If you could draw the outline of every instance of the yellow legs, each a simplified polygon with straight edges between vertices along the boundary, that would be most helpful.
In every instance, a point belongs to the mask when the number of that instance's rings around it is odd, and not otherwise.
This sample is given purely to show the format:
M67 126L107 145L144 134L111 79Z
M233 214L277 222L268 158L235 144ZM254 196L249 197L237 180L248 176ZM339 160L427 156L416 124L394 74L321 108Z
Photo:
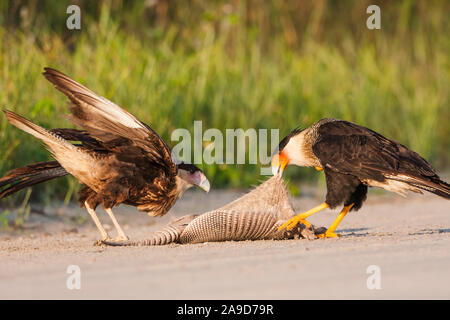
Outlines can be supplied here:
M340 236L334 232L338 226L343 219L353 206L355 204L350 204L352 205L346 206L344 207L341 212L332 224L326 231L325 233L317 235L317 237L322 238L332 238Z
M292 218L278 228L281 230L285 228L289 230L295 227L299 223L303 223L306 227L310 227L311 225L308 221L304 220L308 217L320 211L329 207L329 205L325 202L307 211ZM354 204L349 205L344 207L338 216L332 224L326 231L325 233L317 235L318 238L332 238L340 236L334 232L348 212L350 211ZM318 171L322 171L324 168L316 166L315 169Z
M305 219L310 216L320 211L329 207L325 202L309 210L290 219L286 223L279 227L279 230L286 228L289 230L295 227L299 222L309 227L311 224L307 221ZM355 204L353 204L344 207L338 216L332 224L327 230L324 234L316 235L320 238L327 238L338 237L338 234L335 233L335 231L338 226L343 219L353 206Z
M281 226L280 225L279 230L286 228L289 230L295 227L299 222L303 224L307 227L310 227L311 224L307 221L305 219L311 215L329 207L327 203L323 203L307 211L292 218L285 223Z

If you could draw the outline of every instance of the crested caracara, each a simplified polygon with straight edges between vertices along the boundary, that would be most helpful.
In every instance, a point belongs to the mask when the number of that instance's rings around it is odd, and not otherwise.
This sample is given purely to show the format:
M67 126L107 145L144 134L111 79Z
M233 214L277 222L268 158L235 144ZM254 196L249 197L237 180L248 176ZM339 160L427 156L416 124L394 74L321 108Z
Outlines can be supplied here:
M35 164L13 170L0 180L0 199L23 188L67 174L71 174L84 185L79 194L80 205L86 208L100 232L103 241L110 240L109 236L97 217L95 209L98 205L102 205L110 217L118 233L118 240L128 239L110 209L122 203L134 206L152 216L163 216L174 204L187 188L196 185L209 192L209 183L202 171L194 165L185 163L175 163L172 159L170 148L155 131L128 112L103 97L96 94L67 76L51 68L45 68L44 77L69 98L69 108L71 112L69 119L85 130L67 129L47 130L10 111L4 111L7 119L13 125L43 141L56 161Z
M272 159L272 170L274 174L281 174L287 165L314 167L318 170L323 170L325 174L327 190L325 202L310 210L296 216L280 227L290 229L300 222L306 223L305 219L311 215L326 208L334 208L340 205L345 205L335 221L321 237L337 237L334 232L341 221L350 210L359 210L366 198L368 186L380 187L403 195L409 191L420 193L425 190L450 200L450 185L441 180L429 163L418 154L402 145L384 137L378 133L369 129L347 121L332 119L323 119L303 130L295 129L281 141L277 150Z

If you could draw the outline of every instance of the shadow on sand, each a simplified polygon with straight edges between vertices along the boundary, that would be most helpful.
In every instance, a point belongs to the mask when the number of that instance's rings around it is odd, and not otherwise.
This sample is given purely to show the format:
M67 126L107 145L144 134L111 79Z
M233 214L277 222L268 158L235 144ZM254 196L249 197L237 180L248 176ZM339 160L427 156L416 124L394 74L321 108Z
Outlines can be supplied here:
M411 233L408 234L411 235L424 235L435 234L446 233L450 233L450 229L448 228L446 229L442 228L439 228L435 229L424 229L417 232Z
M338 233L342 235L342 237L346 237L350 236L355 237L365 237L369 235L369 232L363 232L369 230L369 228L350 228L348 229L343 229L337 230L337 234Z

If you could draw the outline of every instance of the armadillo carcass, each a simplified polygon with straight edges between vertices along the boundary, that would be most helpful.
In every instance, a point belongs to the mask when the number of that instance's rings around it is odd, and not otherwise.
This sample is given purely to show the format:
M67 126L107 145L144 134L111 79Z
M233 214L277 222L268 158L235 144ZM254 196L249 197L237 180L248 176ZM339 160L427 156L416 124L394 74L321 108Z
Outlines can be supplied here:
M300 238L312 239L316 238L316 234L323 233L323 228L307 227L300 223L290 230L277 230L281 225L295 215L284 181L279 175L275 175L248 193L226 205L217 209L201 214L194 214L181 217L170 223L164 228L151 234L149 238L141 241L129 241L117 242L105 241L104 244L115 246L140 246L163 245L174 243L180 244L222 241L265 240L271 239L276 240Z

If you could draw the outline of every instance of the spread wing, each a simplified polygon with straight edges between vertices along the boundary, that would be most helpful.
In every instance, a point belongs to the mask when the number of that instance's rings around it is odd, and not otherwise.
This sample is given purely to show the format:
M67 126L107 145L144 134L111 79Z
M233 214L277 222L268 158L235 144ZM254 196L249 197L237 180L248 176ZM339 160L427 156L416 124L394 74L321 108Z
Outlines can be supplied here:
M96 94L87 88L62 73L56 70L50 68L46 68L43 74L55 87L69 98L69 106L71 113L70 120L81 127L84 128L90 137L100 142L102 146L108 150L120 152L123 155L145 156L146 160L157 166L162 168L174 175L176 174L176 166L171 157L171 150L161 137L152 129L147 125L139 120L131 114L107 99Z
M50 129L51 132L56 134L62 138L69 141L75 141L80 143L75 145L86 149L90 151L98 152L103 153L108 151L102 143L89 135L89 133L85 130L72 129L62 128Z
M313 146L313 152L319 159L322 165L340 173L350 174L365 179L374 179L380 181L384 181L385 177L389 175L405 174L413 176L426 176L431 177L436 175L434 170L421 156L402 145L384 137L376 132L364 127L345 121L333 121L321 125L319 129L319 139Z

